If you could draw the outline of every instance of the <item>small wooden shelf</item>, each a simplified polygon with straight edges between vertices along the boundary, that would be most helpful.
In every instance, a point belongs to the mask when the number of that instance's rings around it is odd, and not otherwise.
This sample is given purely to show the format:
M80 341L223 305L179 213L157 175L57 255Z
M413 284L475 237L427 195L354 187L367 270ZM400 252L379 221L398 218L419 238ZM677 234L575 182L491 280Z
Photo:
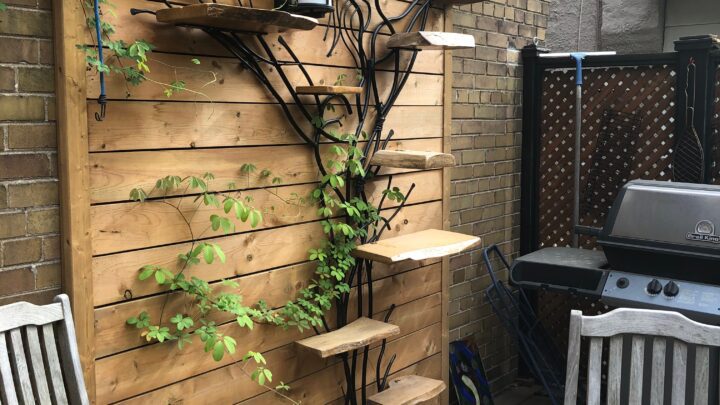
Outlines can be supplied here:
M204 3L158 10L156 15L157 21L172 24L214 28L231 31L262 33L273 33L291 30L310 30L319 24L317 20L309 17L291 14L283 11L244 7L212 3Z
M297 94L323 95L346 94L361 94L363 89L362 87L348 86L331 86L319 85L317 86L297 86L296 89Z
M410 405L429 400L437 396L444 391L446 387L443 381L415 375L406 375L391 380L387 389L368 398L368 405Z
M356 257L389 264L407 260L422 260L442 257L461 252L480 243L480 238L463 234L441 230L431 229L382 240L376 242L359 246L351 253Z
M465 34L442 32L419 31L419 32L396 33L391 36L387 43L387 48L420 49L434 50L462 49L475 48L475 41L473 36Z
M340 329L324 334L318 335L295 342L305 349L312 351L321 357L326 358L338 354L343 353L363 347L380 340L400 334L400 330L398 326L371 319L366 317L362 317Z
M439 152L413 151L411 150L382 150L374 153L370 161L371 165L396 168L425 169L434 169L455 166L455 159L453 155Z

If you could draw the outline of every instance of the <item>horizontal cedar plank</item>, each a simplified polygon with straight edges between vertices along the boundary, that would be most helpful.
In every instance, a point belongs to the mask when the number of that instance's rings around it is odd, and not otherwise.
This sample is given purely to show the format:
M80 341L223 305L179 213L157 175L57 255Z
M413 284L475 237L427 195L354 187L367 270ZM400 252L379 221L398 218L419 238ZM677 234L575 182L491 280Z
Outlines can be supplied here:
M146 344L137 331L124 324L125 320L146 310L154 321L158 319L162 306L165 301L165 295L160 295L100 308L95 311L96 340L97 344L97 357L103 357L124 350ZM280 306L288 300L294 299L297 291L304 287L303 282L312 278L312 272L307 273L301 268L291 267L292 271L283 268L251 275L238 280L241 285L239 290L248 304L253 304L261 299L266 299L271 306ZM417 220L399 228L395 231L410 232L419 229L427 229L437 225L441 206L439 202L412 207L421 207L432 210L430 215L423 216L418 212L410 212L416 215L411 218L428 218L424 220ZM272 287L280 290L265 291L254 287L271 282L275 283ZM176 304L168 303L178 307L165 313L182 312L185 301L181 299ZM271 293L283 294L284 298L270 301ZM153 284L152 280L141 282L137 280L136 285ZM396 232L387 232L389 238ZM281 274L288 273L285 280ZM402 224L403 217L397 222ZM384 297L375 297L377 301ZM403 269L403 266L392 269Z
M98 205L91 207L91 233L93 240L93 254L97 255L182 242L214 236L219 237L224 235L222 228L214 232L209 226L209 217L214 214L225 216L223 209L205 205L200 201L195 201L195 196L169 198L165 200L148 200L143 203L131 202ZM288 205L273 194L261 189L248 190L241 195L253 197L253 205L265 211L263 223L254 229L248 224L236 219L230 215L236 226L236 232L250 231L321 219L317 215L317 208L316 204ZM393 177L392 185L405 192L411 187L412 183L429 185L441 183L442 172L436 170L401 174ZM441 199L441 189L432 187L416 187L407 202L413 204ZM309 195L316 185L311 184L272 188L274 192L281 198L288 200L292 197L292 193L303 196ZM378 204L387 185L387 178L380 177L367 183L366 190L370 202ZM394 207L398 203L385 199L384 208ZM180 207L184 216L171 206ZM191 223L188 229L186 219Z
M334 365L292 383L294 388L286 394L297 401L309 404L324 404L335 399L344 394L346 382L342 363L335 363ZM441 325L439 322L402 339L398 339L388 346L382 360L380 369L384 371L392 355L397 355L393 365L395 369L407 367L421 360L439 352L441 345L440 335ZM267 392L261 395L239 403L246 405L259 405L273 403L279 399L273 392ZM379 352L376 348L369 354L368 365L367 384L375 384L375 371ZM356 374L356 387L361 385L361 373ZM361 369L362 364L358 364L357 369ZM438 320L441 312L437 312Z
M314 246L319 246L324 236L317 223L309 223L278 230L271 230L235 235L215 239L208 241L220 244L228 257L224 266L202 264L191 267L185 271L185 276L194 276L210 281L250 274L263 270L301 262L307 259L307 250ZM93 278L95 285L95 305L102 305L125 300L126 291L130 297L137 298L162 291L156 284L146 281L139 281L137 277L139 268L147 264L160 265L174 271L178 270L177 253L190 249L190 243L186 243L98 257L93 258ZM432 217L440 214L441 204L406 206L393 221L393 229L386 231L382 238L429 228L438 227L439 222ZM393 266L376 265L376 268L385 268ZM282 251L282 255L278 255L277 251Z
M211 190L224 190L231 181L241 188L270 187L272 177L279 176L286 185L319 181L317 165L309 147L304 145L293 146L272 146L252 148L233 148L122 152L90 154L90 168L91 202L96 203L128 200L130 192L133 188L140 187L149 192L154 186L157 179L170 175L186 176L191 175L201 176L206 171L214 174L215 178L210 185ZM391 141L388 145L388 149L439 150L442 145L442 138ZM258 171L248 176L239 172L243 163L251 163L257 166ZM326 159L333 157L329 145L323 145L321 154ZM262 178L259 172L264 169L272 171L272 176ZM389 169L380 173L396 173L407 170ZM271 205L280 206L271 202Z
M154 149L235 146L249 146L305 144L287 122L278 104L244 104L199 102L193 103L125 101L114 101L108 107L108 113L104 121L96 121L92 115L88 117L90 151L145 150ZM385 132L394 129L393 139L422 138L439 137L442 133L442 106L397 106L392 109L384 125ZM343 126L340 130L356 128L357 124L357 114L352 114L343 119ZM365 129L368 133L374 125L375 110L371 109L365 122ZM98 107L95 101L88 101L88 114L93 115ZM312 126L308 123L304 127L307 131ZM289 107L297 113L294 106Z
M163 91L166 86L179 78L183 79L190 90L201 91L204 95L199 95L190 91L181 91L172 95L172 100L200 102L276 102L275 98L265 89L250 71L241 69L238 61L230 58L211 57L203 59L203 64L198 66L192 63L189 55L165 54L157 53L147 62L151 72L147 76L156 82L165 83L165 86L150 82L130 88L130 95L124 79L121 75L106 75L107 95L109 99L158 100L168 100ZM442 105L443 75L411 73L395 105ZM319 66L307 66L308 73L315 84L334 83L340 74L345 74L349 77L355 77L355 68L343 68ZM285 101L293 100L274 68L261 65L271 83ZM297 66L288 66L284 70L292 86L309 84ZM99 94L99 78L96 70L89 70L87 76L88 98L97 98ZM377 72L378 88L382 89L382 98L385 99L391 88L393 76L391 72ZM212 70L217 76L217 81L208 84L214 77L207 70ZM301 100L314 100L313 96L301 96Z
M438 379L442 379L442 357L440 353L437 353L431 356L398 371L393 372L389 375L389 379L407 375L416 375ZM377 392L376 384L370 384L367 388L367 393L368 397ZM440 397L433 398L435 399L422 402L423 405L431 405L440 404ZM340 397L328 403L334 405L344 405L344 397ZM356 390L358 401L360 398L360 390ZM393 370L397 370L397 367L393 367Z
M182 398L183 404L200 404L205 403L224 404L237 402L264 393L266 389L248 380L242 369L243 363L232 363L227 366L181 381L122 402L123 405L138 404L151 404L172 403L174 399ZM283 381L291 384L291 389L295 388L294 381L321 370L329 364L336 364L338 359L323 361L296 350L294 342L263 354L272 372L274 381ZM419 337L416 332L436 323L440 308L440 294L437 293L398 307L395 314L404 315L396 321L402 328L405 336L390 340L386 353L409 339ZM378 345L373 345L372 355L377 356L379 350ZM229 384L233 384L233 389L224 389ZM382 319L382 313L375 316L376 319Z
M162 386L212 370L237 361L229 356L217 363L199 347L193 346L181 351L172 342L168 344L154 344L96 360L96 373L97 381L106 382L97 386L97 398L100 403L113 402L155 389ZM374 291L378 298L375 304L376 311L380 312L388 308L393 303L399 306L440 291L440 271L430 271L427 267L380 280L375 283ZM220 333L236 337L238 342L237 353L244 353L250 350L267 351L293 342L304 336L295 329L289 329L285 331L278 327L258 323L252 331L242 329L233 322L218 327ZM398 311L397 320L403 318ZM351 307L350 314L355 314ZM116 322L122 321L117 317ZM98 341L98 348L102 347Z
M114 40L123 40L129 43L141 38L153 44L155 51L175 53L230 57L230 53L209 35L197 29L171 25L157 22L154 16L146 14L131 16L129 8L139 8L155 10L165 8L164 4L138 0L118 0L116 4L116 17L108 17L118 32L112 36ZM337 44L330 58L326 56L332 46L333 40L332 31L327 34L327 39L323 41L327 27L320 26L315 29L307 31L291 31L283 33L282 36L301 62L305 64L330 64L336 66L354 67L355 63L350 53L341 41ZM420 52L412 70L420 72L442 73L442 52ZM277 59L283 61L292 61L291 57L277 41L278 34L269 34L264 37L275 53ZM428 19L425 31L442 31L443 23L442 10L432 9ZM383 5L387 16L393 16L401 13L408 7L407 3L391 0ZM379 56L383 54L388 35L379 35L377 43ZM256 52L265 55L258 43L250 36L246 36L246 44L253 47ZM404 30L411 15L394 24L395 30ZM86 30L87 34L85 42L90 45L95 44L89 30ZM392 70L392 61L390 60L379 67ZM379 15L373 11L373 23L381 21ZM366 34L365 47L369 50L370 35ZM407 57L411 53L403 51L403 56ZM155 58L152 53L149 58ZM200 56L201 61L205 58Z

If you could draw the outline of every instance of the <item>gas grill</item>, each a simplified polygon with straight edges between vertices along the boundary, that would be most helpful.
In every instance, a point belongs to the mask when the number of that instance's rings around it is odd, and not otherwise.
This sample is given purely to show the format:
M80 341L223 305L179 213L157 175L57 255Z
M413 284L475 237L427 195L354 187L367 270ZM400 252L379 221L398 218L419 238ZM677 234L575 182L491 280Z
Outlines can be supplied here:
M628 183L621 189L602 228L576 227L576 232L596 236L602 251L562 247L546 248L520 257L511 265L510 276L512 283L523 288L543 289L598 298L607 305L675 310L697 320L710 323L720 323L720 228L716 235L715 224L720 225L720 186L636 180Z

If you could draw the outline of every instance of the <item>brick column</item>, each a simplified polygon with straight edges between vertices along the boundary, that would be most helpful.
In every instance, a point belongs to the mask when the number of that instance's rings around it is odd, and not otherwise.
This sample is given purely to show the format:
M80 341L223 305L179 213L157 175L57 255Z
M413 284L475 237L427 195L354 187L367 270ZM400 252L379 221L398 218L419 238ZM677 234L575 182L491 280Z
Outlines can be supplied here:
M454 12L455 31L473 35L478 46L473 50L453 52L454 95L452 133L452 145L458 164L453 172L451 210L451 223L453 230L482 237L484 246L498 243L506 254L515 255L519 248L520 153L522 121L522 71L520 49L535 39L540 42L544 41L549 9L549 1L527 0L492 0L459 7ZM511 338L507 336L484 297L484 290L490 282L479 249L451 258L452 276L450 314L451 340L472 336L480 344L483 361L494 391L500 391L515 379L517 364L517 355Z
M59 221L57 180L54 83L53 79L52 22L49 0L2 0L9 7L0 13L0 305L19 300L46 303L59 292L60 276L59 253Z

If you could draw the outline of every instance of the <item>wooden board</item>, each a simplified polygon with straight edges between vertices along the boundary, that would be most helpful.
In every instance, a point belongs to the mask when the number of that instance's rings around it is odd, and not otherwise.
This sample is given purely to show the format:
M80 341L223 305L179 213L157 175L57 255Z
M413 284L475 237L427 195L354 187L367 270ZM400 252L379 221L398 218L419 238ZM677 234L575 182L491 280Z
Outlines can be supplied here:
M440 394L446 387L443 381L415 375L408 375L390 379L387 389L368 398L369 405L411 405L434 398Z
M272 178L278 176L285 185L315 182L319 179L317 165L307 145L273 147L204 149L149 151L106 153L92 154L90 160L91 199L93 203L120 201L128 201L130 192L133 188L140 187L149 192L154 186L157 179L169 175L187 176L191 175L200 176L205 172L212 172L215 178L208 187L213 191L228 190L228 183L235 183L237 189L241 190L262 187L273 187ZM441 148L441 139L391 141L388 145L390 149L407 148L437 150ZM258 175L247 176L240 173L240 167L246 163L253 163L259 171L269 169L273 174L264 178ZM322 156L329 158L333 157L330 145L322 147ZM380 173L398 173L402 171L389 169ZM171 194L181 194L184 190L179 190Z
M171 24L197 26L201 28L205 27L233 31L260 33L281 32L295 29L300 30L311 30L317 26L318 22L315 18L292 14L282 11L243 7L223 4L208 3L204 4L194 4L189 6L168 8L158 10L156 14L157 21Z
M106 119L100 123L93 118L97 103L91 100L89 111L89 147L91 152L196 148L232 146L303 145L304 141L288 126L279 106L275 104L193 103L180 103L168 101L149 102L137 101L114 101L108 108ZM394 140L404 139L439 138L443 119L441 106L397 106L392 109L385 123L385 128L394 129ZM354 128L357 124L357 113L342 119L343 128ZM375 113L370 110L365 127L365 131L370 131L374 122ZM289 106L295 115L299 113L295 106ZM305 123L302 128L310 130L310 123ZM128 115L134 119L128 120Z
M360 87L352 86L332 85L334 86L326 85L321 86L315 85L317 86L297 86L295 91L299 94L324 95L341 94L361 94L364 88Z
M377 152L371 157L370 164L378 166L395 168L428 169L434 169L455 166L455 159L453 155L448 153L406 150L382 150Z
M308 350L323 358L324 358L358 349L384 339L400 334L400 330L398 326L364 317L362 317L337 330L297 341L296 344L303 349Z
M359 246L352 252L355 257L386 263L393 263L408 260L420 260L448 256L476 246L480 244L480 238L448 231L432 229L422 231L386 239L382 239L378 242Z
M463 49L473 49L475 46L475 41L473 35L448 32L419 31L417 32L397 33L391 36L387 44L388 48L416 49L421 50L440 50Z
M265 393L266 389L247 381L241 370L241 364L232 363L225 366L170 385L123 402L123 404L161 404L172 403L174 399L182 396L185 404L207 403L218 404L233 403ZM337 364L337 358L320 361L312 354L298 351L294 343L290 343L264 353L269 366L273 370L274 379L291 384L291 395L301 390L302 385L299 379L311 379L313 374L321 370L328 364L332 365ZM427 335L415 333L435 324L440 312L440 297L439 292L397 307L397 322L408 338L422 339ZM377 345L373 345L373 357L377 356ZM397 347L392 338L389 343L390 347ZM382 318L384 313L380 313L375 318ZM225 389L231 383L234 389ZM399 338L397 342L403 342L404 338ZM277 363L283 367L274 367ZM335 390L326 385L330 390Z

